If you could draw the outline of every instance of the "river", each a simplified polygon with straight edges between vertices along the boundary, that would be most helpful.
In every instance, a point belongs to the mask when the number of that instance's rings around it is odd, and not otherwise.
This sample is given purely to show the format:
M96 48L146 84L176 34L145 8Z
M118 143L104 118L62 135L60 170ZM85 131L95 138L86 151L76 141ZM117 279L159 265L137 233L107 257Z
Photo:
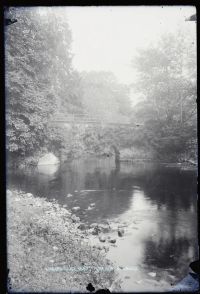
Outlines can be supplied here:
M84 222L88 224L107 221L113 225L124 225L125 233L123 237L118 237L116 231L112 236L118 241L110 246L107 256L117 266L123 291L165 291L187 274L189 263L198 257L197 222L197 170L184 170L179 167L171 167L154 163L122 163L116 167L113 159L87 159L77 160L57 166L44 166L39 168L29 168L23 171L15 170L7 173L7 188L12 189L18 189L51 200L56 199L60 205L67 205L67 208L80 207L75 213Z

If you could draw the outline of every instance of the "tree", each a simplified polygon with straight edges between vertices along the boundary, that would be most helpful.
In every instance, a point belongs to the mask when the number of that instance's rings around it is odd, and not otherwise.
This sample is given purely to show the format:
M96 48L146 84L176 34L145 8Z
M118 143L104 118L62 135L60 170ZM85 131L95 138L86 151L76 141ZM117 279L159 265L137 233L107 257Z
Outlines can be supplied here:
M82 77L81 81L83 96L83 106L88 114L92 114L100 119L100 120L110 122L122 122L126 121L130 111L129 89L125 86L119 83L116 78L112 72L103 72L105 71L98 72L92 71L90 72L83 72L81 76Z
M143 94L145 99L137 105L136 105L132 115L133 121L139 120L144 122L143 137L143 141L148 143L157 152L157 156L168 158L177 158L187 150L188 143L196 138L196 60L194 42L191 37L183 32L165 35L154 47L141 50L138 55L133 64L138 71L138 80L135 86L135 90Z
M5 53L6 117L6 138L7 140L6 149L15 156L27 156L34 153L47 143L49 133L47 131L49 119L57 112L67 113L70 104L77 108L79 96L76 91L79 80L72 67L71 40L71 33L66 19L60 8L50 8L29 7L14 9L15 16L18 22L5 28Z

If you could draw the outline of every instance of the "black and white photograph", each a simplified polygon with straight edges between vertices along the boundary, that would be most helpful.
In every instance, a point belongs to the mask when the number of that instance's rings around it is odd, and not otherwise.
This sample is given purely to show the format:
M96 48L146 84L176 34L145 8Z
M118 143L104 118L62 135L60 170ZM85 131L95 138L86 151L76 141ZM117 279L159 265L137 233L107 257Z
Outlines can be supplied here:
M6 201L7 293L52 293L175 292L199 292L199 255L197 211L197 173L198 167L197 118L197 14L195 6L187 5L73 6L10 6L4 7L5 127L6 171Z

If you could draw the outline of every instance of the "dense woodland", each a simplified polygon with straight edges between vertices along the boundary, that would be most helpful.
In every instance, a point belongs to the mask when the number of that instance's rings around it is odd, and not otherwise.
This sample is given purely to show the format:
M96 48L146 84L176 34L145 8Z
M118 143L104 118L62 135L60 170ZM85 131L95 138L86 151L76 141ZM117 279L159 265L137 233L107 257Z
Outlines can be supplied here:
M46 8L44 13L40 14L40 8L28 8L13 9L12 16L18 20L14 24L5 27L5 76L6 98L6 148L9 158L21 159L36 158L46 152L53 152L57 155L61 154L66 158L75 158L89 153L96 155L108 155L113 153L112 145L117 146L123 158L137 158L170 161L196 160L197 125L196 88L196 45L195 36L185 30L176 31L172 34L165 35L159 41L148 48L138 50L138 56L132 60L132 66L137 72L137 81L130 86L120 84L112 72L77 72L72 66L73 54L71 47L73 35L68 24L66 16L62 12L62 8ZM55 118L65 118L72 114L91 114L104 122L132 122L134 127L105 125L101 126L72 125L67 127L49 124ZM133 106L130 97L130 90L139 97L138 103Z

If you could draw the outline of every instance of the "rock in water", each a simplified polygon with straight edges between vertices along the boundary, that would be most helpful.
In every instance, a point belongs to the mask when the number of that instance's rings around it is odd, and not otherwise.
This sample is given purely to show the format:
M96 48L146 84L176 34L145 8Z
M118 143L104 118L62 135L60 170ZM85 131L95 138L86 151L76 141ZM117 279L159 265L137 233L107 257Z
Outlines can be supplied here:
M130 276L125 276L124 278L126 279L130 279Z
M76 215L72 215L71 218L72 222L74 222L75 223L80 221L80 218L75 216Z
M38 162L38 166L43 165L59 164L59 160L53 153L49 153L40 158Z
M100 231L101 230L97 227L96 227L92 230L91 234L92 232L92 235L98 235L98 234Z
M30 193L27 193L26 195L27 197L31 197L34 196Z
M124 234L124 229L118 229L118 236L122 237Z
M80 210L80 207L76 206L78 207L73 207L72 209L73 211L77 211Z
M105 242L106 240L105 236L102 235L100 236L99 237L100 242Z
M98 227L98 224L96 223L92 223L90 226L90 228L93 228Z
M107 224L99 224L99 227L103 233L108 233L110 230L110 226Z
M67 198L74 196L72 194L68 193L66 197L69 197Z
M83 223L81 223L78 227L78 229L82 230L86 230L87 228L87 226Z
M149 272L148 275L152 277L156 277L156 273L152 272Z
M116 239L110 239L109 242L114 244L115 242L116 244Z

